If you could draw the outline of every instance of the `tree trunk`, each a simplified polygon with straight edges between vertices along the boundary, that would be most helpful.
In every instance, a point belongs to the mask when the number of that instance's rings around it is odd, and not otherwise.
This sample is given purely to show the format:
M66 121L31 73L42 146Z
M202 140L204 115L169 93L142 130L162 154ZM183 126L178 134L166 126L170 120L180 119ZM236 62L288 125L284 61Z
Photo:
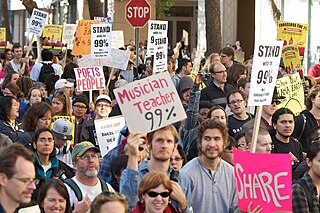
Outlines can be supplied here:
M88 0L89 10L90 15L90 19L93 20L95 16L96 17L103 17L103 5L100 0Z
M278 20L280 20L281 14L280 10L278 9L276 4L275 4L274 0L269 0L269 3L271 7L271 11L275 22L277 26Z
M27 8L26 9L29 13L31 15L34 8L38 8L37 3L32 0L21 0L23 5Z
M206 56L207 56L214 52L219 53L221 49L221 42L222 38L221 33L221 28L220 7L220 0L205 0L205 7L206 25L206 29L207 47Z
M12 43L12 34L10 30L9 19L9 14L8 1L6 0L0 0L0 6L1 4L3 9L2 12L2 17L0 17L3 21L4 22L4 26L6 29L6 41L10 41L8 42Z

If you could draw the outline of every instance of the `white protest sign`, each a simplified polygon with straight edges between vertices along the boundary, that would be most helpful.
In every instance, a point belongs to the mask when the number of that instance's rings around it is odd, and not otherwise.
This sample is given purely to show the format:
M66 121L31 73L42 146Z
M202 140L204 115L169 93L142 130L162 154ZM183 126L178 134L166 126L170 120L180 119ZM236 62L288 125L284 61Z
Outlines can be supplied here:
M114 90L114 93L121 110L125 118L130 132L140 132L147 133L176 122L186 118L186 114L170 76L168 72L164 72L139 80L135 81L124 86Z
M100 65L99 60L100 59L93 59L89 56L91 55L83 55L81 59L80 57L78 60L77 59L79 67L91 67L96 65Z
M155 74L161 72L167 71L167 56L168 42L168 38L166 37L161 37L155 36L154 48L154 59L153 70L153 74Z
M158 36L167 37L168 25L168 21L149 20L148 23L148 32L147 55L150 56L154 55L155 36Z
M97 137L102 157L107 154L110 150L116 147L121 129L125 126L125 120L123 116L118 116L114 117L110 117L112 118L94 120L96 132Z
M282 51L283 41L260 41L256 43L254 53L254 57L252 69L250 91L248 101L248 106L257 106L270 105L271 103L278 71Z
M100 90L105 88L105 79L102 67L80 67L78 68L74 68L77 84L77 90L80 91Z
M30 20L29 28L29 32L34 34L40 37L42 34L44 27L45 24L48 16L48 13L34 8L32 12L32 14Z
M75 37L75 32L77 28L77 25L75 24L66 24L65 22L63 29L62 39L62 43L67 43L68 45L68 49L72 49L74 37Z
M122 30L118 30L116 31L112 31L111 46L113 48L117 49L123 47L124 47L124 34Z
M125 70L127 69L128 61L130 57L130 51L126 51L112 48L111 50L111 54L107 58L103 59L104 61L103 65L104 64L106 66L115 68L123 70Z
M94 20L98 20L100 24L101 22L101 24L104 23L111 23L112 21L111 22L111 17L94 17Z
M110 53L111 49L111 38L112 24L108 24L107 23L103 24L91 24L91 58L103 58L107 57Z

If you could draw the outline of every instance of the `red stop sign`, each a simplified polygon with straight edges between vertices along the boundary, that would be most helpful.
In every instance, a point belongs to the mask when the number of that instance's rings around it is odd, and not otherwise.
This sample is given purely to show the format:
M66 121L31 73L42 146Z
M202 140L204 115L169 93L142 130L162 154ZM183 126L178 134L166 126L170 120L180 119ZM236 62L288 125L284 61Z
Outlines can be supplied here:
M151 8L149 3L145 0L131 0L126 6L126 18L129 23L134 27L136 27L140 28L144 27L150 18Z

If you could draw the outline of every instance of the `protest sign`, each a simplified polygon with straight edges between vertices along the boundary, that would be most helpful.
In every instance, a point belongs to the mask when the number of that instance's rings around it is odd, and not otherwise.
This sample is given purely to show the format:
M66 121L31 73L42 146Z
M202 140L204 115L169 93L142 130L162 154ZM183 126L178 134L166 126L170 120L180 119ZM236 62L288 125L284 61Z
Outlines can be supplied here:
M28 27L29 32L34 34L40 37L41 36L44 29L44 26L48 16L48 13L34 8L32 12L32 14L30 20L29 29Z
M250 90L248 102L248 106L257 106L270 105L273 95L274 87L278 72L282 50L282 41L258 41L254 51L254 57L252 69L251 80L251 88L255 89Z
M6 47L6 28L0 28L0 51L4 50Z
M72 54L75 55L86 55L90 54L91 50L91 24L98 24L98 20L79 20L77 29L73 44Z
M184 110L180 99L168 72L163 72L128 84L124 86L114 90L117 101L124 116L130 132L140 132L147 133L158 129L164 126L177 122L186 118L185 110ZM137 125L137 120L140 123Z
M111 150L117 146L120 131L125 125L125 120L123 116L117 116L115 117L110 117L112 118L94 120L97 138L102 157L105 155Z
M286 45L288 46L284 46L282 52L282 56L285 68L291 73L293 74L297 72L301 73L301 74L303 73L300 59L299 52L297 45Z
M148 23L148 32L147 55L150 56L154 55L155 36L167 37L168 25L168 21L149 20Z
M70 145L72 145L73 146L75 138L76 124L75 116L53 116L51 120L50 129L53 129L53 125L56 120L60 118L64 118L68 120L72 123L72 140L70 140Z
M62 48L62 41L61 43L62 38L62 34L63 26L61 25L45 25L44 28L42 38L43 36L42 47L44 49L50 49L61 50Z
M104 60L103 63L105 66L116 68L122 70L127 70L128 61L130 56L131 51L127 51L111 48L111 54L106 58L102 60Z
M280 101L282 102L276 106L279 108L283 107L288 108L296 115L298 115L301 111L305 109L304 99L304 90L302 81L300 77L299 73L295 73L295 74L281 78L276 80L276 86L277 94L284 97L285 98Z
M111 38L112 36L111 41L111 47L117 49L122 47L123 49L124 45L124 34L122 30L118 30L116 31L112 31Z
M112 21L111 22L111 17L94 17L94 20L98 20L100 24L107 23L111 23Z
M283 46L295 44L298 46L300 56L303 56L306 44L306 39L308 31L308 24L297 23L282 21L278 20L278 21L277 39L283 41Z
M110 54L111 48L111 33L112 25L110 24L91 24L91 58L105 58Z
M238 200L238 205L241 211L246 212L250 201L252 205L251 209L253 209L258 205L263 208L263 212L287 211L291 212L292 208L292 184L291 180L292 176L291 159L290 154L255 154L234 149L233 148L234 160L234 172L236 180L236 184Z
M167 71L168 68L167 65L168 39L166 36L160 36L156 35L158 36L154 36L154 59L153 70L153 74L155 74L161 72Z
M105 79L102 67L81 67L77 68L74 68L74 72L76 77L77 85L77 90L80 91L85 91L100 90L105 88Z
M78 63L79 67L90 67L99 65L99 66L101 65L99 59L93 59L89 56L91 55L83 55L82 57L78 59Z
M63 28L62 43L67 44L68 44L67 47L68 49L72 49L73 45L73 41L75 36L75 32L77 28L77 25L75 24L67 24L65 23Z

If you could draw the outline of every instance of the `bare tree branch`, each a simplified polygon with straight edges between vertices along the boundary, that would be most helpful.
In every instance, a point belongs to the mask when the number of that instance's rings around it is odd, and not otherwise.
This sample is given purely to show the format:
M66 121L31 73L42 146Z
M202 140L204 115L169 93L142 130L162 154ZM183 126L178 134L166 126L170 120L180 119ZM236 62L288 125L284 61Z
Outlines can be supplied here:
M276 4L275 4L274 0L269 0L269 3L271 7L271 11L275 22L277 25L278 20L280 20L281 14L280 10L278 9Z

